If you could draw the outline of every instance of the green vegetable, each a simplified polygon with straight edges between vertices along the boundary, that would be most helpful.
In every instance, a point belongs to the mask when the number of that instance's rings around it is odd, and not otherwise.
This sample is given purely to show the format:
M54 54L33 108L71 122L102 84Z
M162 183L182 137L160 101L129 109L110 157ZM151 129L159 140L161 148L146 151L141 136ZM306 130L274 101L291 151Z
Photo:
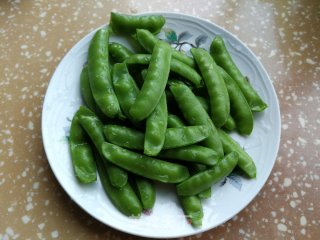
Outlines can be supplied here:
M213 58L219 66L221 66L236 82L241 90L247 101L252 111L256 111L260 112L267 108L267 104L265 103L254 89L242 74L232 59L229 53L221 36L216 36L212 42L210 48L210 52Z
M235 129L236 128L236 124L234 119L233 119L231 115L230 114L226 122L223 126L223 128L227 130L227 131L231 131Z
M229 115L230 111L230 103L227 89L225 85L224 81L220 75L216 64L210 55L206 50L199 48L192 48L191 52L195 59L202 75L209 95L210 109L211 118L216 127L220 127L224 125Z
M77 178L81 183L90 183L96 181L96 167L92 150L88 140L88 137L85 132L81 126L79 122L78 113L76 113L73 118L71 124L70 133L69 144L74 171Z
M186 167L178 164L172 163L157 159L153 158L134 152L127 150L116 145L105 142L102 145L102 153L105 158L117 165L131 172L144 177L155 180L167 183L176 183L181 182L189 177L189 173Z
M109 53L112 58L118 63L120 63L124 61L126 59L132 55L133 55L133 52L123 45L119 43L115 42L111 42L113 43L109 43Z
M109 32L108 28L102 28L96 32L92 40L91 40L88 52L88 68L90 85L94 99L97 104L103 113L108 117L113 118L120 113L120 109L119 104L113 89L110 72L109 61L108 45L109 39Z
M204 109L199 101L192 91L185 85L181 83L176 82L169 87L174 96L183 114L185 119L189 124L194 125L200 125L204 124L209 126L209 136L203 141L203 145L212 149L216 151L221 158L223 156L223 152L222 145L215 127L206 111Z
M98 174L99 172L99 178L104 190L111 201L116 208L126 216L130 216L139 217L142 211L142 207L140 202L137 196L128 181L122 188L114 187L110 182L106 168L108 168L108 162L103 162L98 152L95 156L97 164Z
M156 198L156 190L153 181L149 179L136 175L135 174L134 179L135 184L137 195L138 195L143 207L143 209L147 210L151 210L154 206Z
M167 122L167 118L168 114L167 107L166 97L164 92L158 104L155 109L147 119L146 122L146 127L144 141L144 154L151 156L155 156L160 152L163 147L165 140L166 136Z
M252 133L254 123L253 116L250 107L240 89L236 83L222 68L218 67L218 70L220 74L223 78L226 84L228 91L230 99L231 107L231 115L235 121L236 127L240 134L248 135Z
M171 48L166 42L159 41L155 46L152 54L146 78L143 83L142 87L134 103L131 107L129 112L133 119L140 121L147 118L154 110L158 103L165 89L169 74L170 69L171 55Z
M136 36L138 41L145 50L150 53L152 52L155 45L159 39L155 36L149 31L145 29L137 29ZM193 68L195 68L196 65L193 59L185 54L185 53L173 49L172 55L172 59L173 58Z
M244 171L249 178L255 178L256 176L256 167L254 162L250 156L245 152L241 146L226 133L222 130L219 129L218 131L225 153L227 154L234 151L238 153L239 157L238 165L240 169Z
M238 156L237 152L231 152L223 159L216 165L214 167L194 175L177 185L177 191L178 195L183 196L190 196L195 195L207 189L230 174L237 164L238 160Z
M136 15L127 15L114 12L111 12L110 25L113 31L116 33L130 34L131 35L135 33L137 28L138 29L147 29L154 34L157 34L165 23L165 19L163 16L159 15L140 16Z
M94 113L87 108L82 106L81 106L78 111L79 122L89 136L91 140L94 144L99 153L101 154L101 146L102 144L105 140L103 133L103 127L101 122ZM106 169L108 173L109 178L112 185L116 187L122 187L126 184L127 180L128 177L126 172L122 169L110 163Z
M192 226L198 228L202 226L203 211L201 202L198 196L181 196L179 197L181 205L186 216L186 217Z

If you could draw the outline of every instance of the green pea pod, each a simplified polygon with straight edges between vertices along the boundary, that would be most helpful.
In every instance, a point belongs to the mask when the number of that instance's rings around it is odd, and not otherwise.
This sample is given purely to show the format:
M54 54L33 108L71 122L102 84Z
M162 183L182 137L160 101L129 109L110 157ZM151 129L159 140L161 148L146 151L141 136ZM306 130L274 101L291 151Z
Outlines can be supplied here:
M104 157L118 166L138 175L143 176L147 178L167 183L176 183L181 182L186 179L189 175L188 169L184 166L149 157L145 155L134 152L120 147L116 145L106 142L102 144L102 153Z
M232 152L227 155L214 167L194 175L177 185L177 191L178 195L183 196L190 196L195 195L207 189L224 178L229 175L236 166L238 161L238 156L237 152Z
M161 151L158 155L159 157L190 162L192 162L204 164L209 166L213 166L218 162L219 158L218 154L213 150L209 148L201 146L195 145L191 145L189 146L181 147L172 149L164 150Z
M89 78L88 67L89 66L85 65L82 70L80 76L80 85L81 95L84 102L89 109L96 112L97 106L93 98L90 85Z
M225 129L228 131L231 131L235 129L236 128L236 124L234 119L233 119L231 115L230 114L226 122L223 127Z
M207 170L207 166L202 164L196 164L194 163L188 167L191 176L192 176L199 173L204 171ZM201 199L209 199L211 197L212 193L212 187L210 187L206 189L197 194L197 196Z
M210 113L210 105L207 99L204 99L206 98L200 96L196 96L199 101L204 109L209 115Z
M239 156L238 167L250 178L255 178L256 176L256 167L254 162L252 158L245 152L241 146L226 133L222 130L219 129L218 131L225 153L227 154L233 151L237 152Z
M144 140L145 134L135 129L130 128L123 126L115 125L111 125L109 124L104 126L104 133L107 140L109 142L119 146L135 150L143 150L144 148Z
M137 196L128 181L122 188L114 187L110 182L106 168L108 168L109 162L103 162L98 152L95 154L99 176L100 181L104 190L114 206L122 213L127 216L133 217L139 217L142 212L142 207L140 202Z
M221 142L216 129L209 116L202 106L198 99L190 89L185 85L181 83L175 83L170 86L170 89L174 96L183 114L185 119L189 124L194 125L199 125L206 124L210 127L209 132L209 136L203 141L203 145L212 149L216 151L221 158L223 155L223 150Z
M187 146L201 141L208 137L209 127L206 125L200 125L198 126L189 126L174 128L167 128L165 134L165 140L162 149L169 149ZM107 125L104 127L104 131L107 141L119 146L122 147L135 150L144 150L144 144L145 134L137 130L122 126L114 125Z
M165 141L167 125L167 118L168 114L167 107L166 97L164 92L156 108L155 109L147 119L146 122L146 126L144 142L144 154L151 156L155 156L160 152L163 147Z
M108 117L113 118L119 114L120 109L119 104L113 89L111 77L110 73L109 58L108 46L109 38L109 28L102 28L96 32L93 38L90 43L88 53L88 68L90 85L94 99L97 104L103 113Z
M133 55L133 52L123 45L119 43L115 42L111 42L113 43L109 43L109 53L114 60L118 63L120 63L124 61L126 59L132 55Z
M130 120L134 122L129 113L130 107L132 106L136 99L139 92L139 89L136 83L129 73L125 63L118 63L114 65L113 74L113 86L121 108L124 113Z
M78 113L76 113L72 120L70 131L69 144L71 155L72 162L75 174L78 180L82 183L90 183L96 181L96 166L93 154L92 149L88 141L88 137L83 129L80 124L78 117Z
M246 99L235 81L231 78L229 74L224 71L225 70L220 67L218 67L218 68L220 74L223 78L226 84L228 91L230 99L231 109L231 115L235 121L237 130L241 134L248 135L252 133L254 122L253 115L251 111L250 107L247 102Z
M165 22L166 21L164 17L160 15L141 16L135 15L127 15L119 13L113 12L111 12L110 23L112 30L116 33L130 34L131 35L135 33L137 28L138 29L146 29L155 34L159 33Z
M223 126L225 122L226 122L230 112L230 104L228 92L225 84L223 79L218 72L218 68L216 64L210 55L205 49L197 48L192 48L191 52L196 61L204 80L206 86L208 91L209 97L211 118L215 126L219 127Z
M211 188L212 187L208 188L205 190L204 190L198 194L196 195L201 199L207 199L211 198L212 194L212 192Z
M149 179L139 176L135 175L134 178L134 180L136 188L137 195L138 195L143 207L143 209L147 210L151 210L154 206L156 198L156 190L153 181Z
M179 199L184 212L190 224L194 227L198 228L202 226L203 211L201 202L198 196L180 196Z
M101 154L101 146L102 144L105 140L103 133L103 127L101 122L97 117L92 111L85 107L81 106L78 111L79 115L79 121L81 125L89 136L91 140L94 144L99 153ZM122 187L126 184L128 176L127 175L126 171L110 163L107 169L108 175L110 179L111 184L116 187Z
M176 115L172 114L168 114L168 121L167 119L168 123L167 124L169 128L173 128L185 126L185 125L182 119L180 118Z
M238 68L232 59L229 53L221 36L216 36L212 42L210 48L210 52L213 58L219 66L221 66L236 82L241 90L247 101L252 111L256 111L260 112L267 108L267 104L265 103L254 89L251 84L247 81Z
M181 76L190 82L197 87L201 87L203 85L201 76L198 73L195 69L182 62L177 60L177 59L172 58L171 61L170 66L170 70L175 73ZM141 64L149 64L149 63L151 59L151 55L149 54L136 54L129 56L125 61L126 65Z
M140 121L147 118L154 110L158 103L165 89L169 75L171 58L171 49L170 45L164 42L159 41L155 46L152 54L146 78L143 83L142 87L134 103L129 110L130 114L135 120Z
M155 45L159 39L155 36L149 31L145 29L137 29L136 34L137 39L138 41L141 45L147 52L152 53L153 49ZM196 65L193 59L185 54L186 53L178 51L174 49L173 48L172 57L175 59L193 68L195 68Z

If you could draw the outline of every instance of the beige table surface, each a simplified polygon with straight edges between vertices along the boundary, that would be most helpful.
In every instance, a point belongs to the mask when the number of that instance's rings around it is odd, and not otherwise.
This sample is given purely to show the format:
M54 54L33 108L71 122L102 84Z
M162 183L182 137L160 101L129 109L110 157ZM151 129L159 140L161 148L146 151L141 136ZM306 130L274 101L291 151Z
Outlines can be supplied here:
M60 60L73 45L89 32L108 21L112 10L128 13L137 13L149 11L167 11L184 13L210 20L237 35L259 58L267 70L272 80L280 102L282 125L281 145L275 166L266 184L256 198L234 218L221 226L204 233L189 238L192 239L320 239L320 193L319 189L320 165L319 157L320 137L320 36L319 32L320 20L319 1L196 1L151 1L145 0L127 1L71 1L55 0L51 1L1 0L0 5L0 198L0 239L138 239L136 237L122 233L100 223L88 215L73 202L60 186L50 168L42 145L40 121L44 96L51 77Z

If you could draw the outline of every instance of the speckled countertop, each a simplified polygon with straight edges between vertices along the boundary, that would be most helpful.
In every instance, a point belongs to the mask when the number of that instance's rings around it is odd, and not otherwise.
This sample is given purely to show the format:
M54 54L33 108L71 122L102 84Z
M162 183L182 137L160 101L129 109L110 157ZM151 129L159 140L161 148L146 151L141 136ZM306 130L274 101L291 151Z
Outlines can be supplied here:
M51 77L57 65L67 51L86 34L109 20L109 12L113 10L129 13L138 13L148 11L164 11L179 12L207 19L227 29L239 37L259 58L264 65L272 80L280 102L282 125L281 145L275 166L266 184L260 193L247 207L231 220L221 226L204 233L189 238L192 239L320 239L320 163L319 158L320 136L320 36L318 28L320 24L320 6L318 0L292 1L166 1L131 0L121 1L65 1L61 0L45 1L2 0L0 4L0 178L0 239L136 239L136 237L119 232L104 225L92 218L71 201L56 180L50 168L42 145L40 120L44 95Z

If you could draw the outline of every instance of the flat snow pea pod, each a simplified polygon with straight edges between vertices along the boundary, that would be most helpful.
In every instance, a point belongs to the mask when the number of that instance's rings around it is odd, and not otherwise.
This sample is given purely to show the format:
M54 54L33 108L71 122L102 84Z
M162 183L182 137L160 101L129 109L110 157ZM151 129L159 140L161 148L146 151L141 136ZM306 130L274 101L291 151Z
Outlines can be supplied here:
M79 123L78 114L76 113L73 118L71 124L70 130L69 145L74 171L77 178L81 183L90 183L96 181L96 166L94 158L92 149L90 145L88 137L86 133Z
M216 151L221 158L223 155L223 150L222 146L217 130L212 122L212 121L207 113L204 109L199 101L192 91L185 84L179 83L175 83L170 86L170 89L174 96L183 114L185 119L189 124L194 125L199 125L206 124L210 126L209 132L209 136L203 141L203 145L212 149Z
M147 118L154 110L158 103L165 89L169 75L171 58L171 48L169 44L161 41L159 41L155 46L151 56L151 58L146 78L143 83L142 87L134 103L131 107L129 112L133 119L140 121Z
M191 162L199 163L211 166L214 166L218 161L220 159L217 153L213 150L209 148L201 146L195 145L191 145L189 146L181 147L172 149L164 150L161 151L158 156L162 158L166 158L171 159L184 161Z
M111 163L105 162L101 159L100 154L96 152L95 156L96 158L98 172L100 181L104 190L114 206L122 213L127 216L131 216L138 217L142 214L142 207L141 203L128 181L122 188L117 188L113 186L110 182L106 168Z
M165 21L166 21L164 17L160 15L139 16L137 15L127 15L119 13L113 12L111 12L110 25L113 31L116 33L130 34L131 35L135 33L137 28L138 29L145 29L149 30L152 34L158 34L165 23Z
M181 118L180 118L176 115L172 114L168 114L168 121L167 119L168 123L167 124L169 128L172 128L185 126L185 124Z
M188 170L186 167L179 164L172 163L157 159L125 149L115 145L106 142L102 144L102 152L104 157L115 164L131 172L144 177L162 182L169 183L177 183L182 181L188 178L189 174Z
M97 117L92 111L85 107L81 106L78 111L79 117L79 121L86 132L89 136L91 140L94 144L99 153L101 154L101 146L102 144L105 140L103 133L103 126L101 122ZM110 163L107 169L108 175L110 179L111 184L116 187L122 187L126 184L128 176L127 177L127 172L120 168Z
M227 155L214 167L194 175L182 182L176 186L178 195L183 196L190 196L195 195L207 189L224 178L229 175L236 166L238 161L238 156L237 152L232 152Z
M114 125L109 125L109 124L104 126L104 133L107 140L109 142L119 146L135 150L143 150L144 148L144 140L145 134L135 129L129 128L124 126Z
M231 136L230 136L222 130L219 129L218 131L225 153L227 154L233 151L237 152L239 156L238 167L250 178L255 178L256 176L256 168L255 164L253 160L243 149L235 140L233 140Z
M202 204L199 197L197 196L180 196L179 198L184 212L186 217L191 225L196 228L198 228L202 226L203 213Z
M94 99L97 104L103 113L108 117L113 118L119 114L120 108L119 104L113 89L111 77L110 73L109 58L108 46L109 38L109 28L102 28L96 32L93 38L90 43L88 53L88 65L89 77L90 85Z
M229 53L221 36L216 36L212 42L210 48L210 52L212 56L218 65L222 67L236 82L240 88L248 103L252 111L256 111L260 112L267 108L267 105L261 98L251 85L242 74L234 62Z
M216 127L221 127L226 122L230 112L230 102L228 92L225 84L223 79L220 75L216 64L210 55L205 49L197 48L192 48L191 52L199 68L204 80L208 92L210 105L210 110L211 118Z
M145 29L137 29L136 34L137 39L138 41L141 45L147 52L152 53L154 47L157 41L159 41L159 39L149 31ZM195 68L196 64L195 65L194 59L188 56L183 52L178 51L174 49L173 48L172 57L175 59L184 63L193 68Z
M187 146L187 145L191 145L202 141L208 137L210 133L210 127L207 125L196 125L194 126L186 126L175 128L167 128L165 135L165 140L163 145L163 149L169 149Z
M134 180L136 188L137 195L138 195L141 202L144 210L151 210L154 206L156 199L156 190L153 181L149 179L136 175L134 176Z
M119 63L124 61L126 59L132 55L133 55L133 52L123 45L119 43L115 42L111 42L113 43L109 43L109 53L114 60Z
M182 62L172 58L171 61L170 66L170 70L175 73L181 76L190 82L197 87L201 87L203 85L201 76L198 73L195 69ZM139 64L149 64L149 63L151 59L151 55L149 54L136 54L129 56L125 61L126 65Z
M129 119L133 121L133 120L130 116L129 111L131 107L135 101L139 92L139 89L135 81L130 74L125 63L118 63L114 65L113 72L113 79L112 79L115 92L119 102L121 108L124 113Z
M225 72L225 70L220 67L218 67L219 72L220 74L223 78L226 84L228 91L230 100L231 110L231 115L235 121L237 130L241 134L248 135L252 133L254 122L253 115L249 106L246 99L235 81L231 78L229 74Z
M146 120L146 126L144 142L144 154L151 156L156 156L161 150L164 144L166 135L167 123L167 119L168 113L165 93L164 91L158 104L155 109L151 114Z
M236 128L236 124L234 119L233 119L231 115L230 114L226 122L223 126L223 128L229 131L231 131L235 129Z

